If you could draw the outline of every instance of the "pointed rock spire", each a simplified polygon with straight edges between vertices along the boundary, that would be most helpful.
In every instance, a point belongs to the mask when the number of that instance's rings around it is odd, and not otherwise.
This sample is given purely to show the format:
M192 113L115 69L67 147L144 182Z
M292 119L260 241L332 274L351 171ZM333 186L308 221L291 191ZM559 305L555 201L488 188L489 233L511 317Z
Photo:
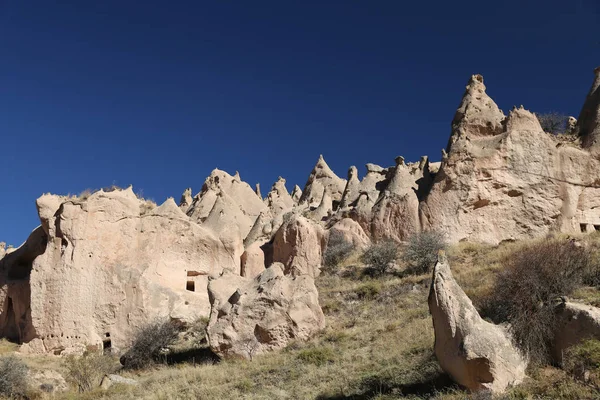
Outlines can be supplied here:
M575 130L575 133L579 135L582 139L582 143L583 147L592 148L596 151L600 150L600 67L595 69L595 78L590 91L587 96L584 104L579 116Z
M335 202L340 202L342 197L346 182L345 180L338 177L330 168L325 161L321 154L309 177L301 196L300 203L304 203L315 206L319 204L322 199L324 190L327 189Z
M503 113L496 104L486 93L486 89L482 75L473 75L470 80L467 86L460 105L455 114L452 124L452 133L448 147L448 152L452 144L457 138L467 134L478 136L487 136L499 134L503 132L502 122L505 117Z
M340 208L348 207L351 203L357 199L360 192L360 182L358 178L358 172L356 166L351 166L348 171L348 176L346 186L342 198L340 205Z
M302 191L300 187L297 185L295 185L292 192L291 196L294 201L297 204L299 202L302 195Z
M192 194L192 190L191 188L187 188L183 193L180 200L179 207L184 213L186 212L191 205L193 201Z
M256 183L255 188L255 192L258 197L262 200L263 200L263 198L261 194L260 185L260 183Z

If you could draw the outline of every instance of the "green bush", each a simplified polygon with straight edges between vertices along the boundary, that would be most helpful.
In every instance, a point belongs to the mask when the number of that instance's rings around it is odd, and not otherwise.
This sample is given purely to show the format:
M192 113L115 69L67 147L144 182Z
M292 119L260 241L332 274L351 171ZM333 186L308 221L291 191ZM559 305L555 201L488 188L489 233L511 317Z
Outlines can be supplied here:
M28 368L25 363L15 356L0 357L0 396L3 396L11 398L16 397L25 397L27 390L27 380Z
M558 298L568 295L580 285L593 267L589 251L569 241L553 239L526 246L518 250L504 262L504 268L497 277L493 288L485 302L487 307L481 313L495 322L507 322L517 345L528 355L534 363L545 363L550 361L550 347L553 340L556 323L555 303Z
M330 231L326 249L325 250L323 256L323 263L327 270L338 266L343 261L351 254L354 248L353 244L347 241L343 234L339 231L334 229Z
M438 252L440 250L446 249L447 245L444 234L436 231L425 231L411 236L404 252L402 258L408 265L411 272L418 273L426 273L431 271L437 260Z
M123 366L128 369L141 369L150 366L161 359L161 353L171 347L178 338L180 327L172 321L155 321L141 328L135 336L132 345L126 353L121 357L120 361Z
M101 353L94 353L86 352L83 356L79 357L74 356L70 356L65 359L65 365L67 373L66 377L69 382L75 385L80 393L92 390L100 385L103 377L107 374L114 373L116 360L109 356Z
M386 240L381 242L372 244L363 254L361 257L361 261L365 264L369 266L372 275L381 276L388 272L392 263L398 259L398 246L396 242L390 240Z
M359 299L363 299L370 300L375 298L381 291L381 284L374 281L370 281L363 284L356 289L356 293Z

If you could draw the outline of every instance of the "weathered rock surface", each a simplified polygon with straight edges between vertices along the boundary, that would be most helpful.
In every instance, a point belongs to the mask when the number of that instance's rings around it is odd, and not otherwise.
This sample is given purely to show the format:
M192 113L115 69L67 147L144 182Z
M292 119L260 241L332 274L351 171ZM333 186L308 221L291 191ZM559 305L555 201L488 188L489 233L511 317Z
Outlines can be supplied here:
M273 262L279 262L283 264L285 268L285 273L295 276L308 275L314 278L320 274L322 258L322 249L324 245L324 229L319 225L297 214L292 214L289 218L279 229L275 235L272 243L273 253Z
M600 340L600 309L592 306L570 302L566 302L558 305L556 310L558 315L558 324L556 328L552 351L554 361L559 364L562 363L564 352L570 347L579 344L588 339L595 339Z
M327 190L331 197L337 204L341 201L344 189L346 185L346 181L338 177L330 168L321 154L317 163L313 169L310 175L303 191L299 202L316 208L321 202L323 198L324 191Z
M238 357L251 358L256 354L285 347L292 339L307 340L325 327L325 320L318 302L318 294L312 278L308 274L295 277L283 274L284 266L278 263L274 263L253 280L248 280L236 290L224 301L215 300L212 305L212 311L207 331L210 345L213 351L224 357Z
M262 272L265 268L265 255L263 249L262 251L263 242L255 242L248 246L241 257L241 269L240 276L253 279Z
M110 346L121 348L128 346L132 332L148 321L158 317L167 317L191 321L202 315L208 316L210 309L207 287L209 276L217 276L225 270L239 271L239 264L214 234L190 220L171 199L151 210L130 189L108 192L100 191L91 195L87 200L67 199L56 196L42 196L37 202L42 226L35 230L24 245L0 261L0 336L25 344L22 349L27 352L67 352L83 343L101 348Z
M494 393L501 393L508 387L518 384L524 379L527 363L519 351L514 347L507 332L501 327L487 322L482 319L468 297L454 279L445 255L441 251L434 269L428 302L433 321L435 336L434 350L440 365L456 382L472 391L488 391Z
M600 187L599 162L588 152L575 146L564 145L549 134L544 133L535 115L521 108L512 110L499 126L501 113L485 93L482 78L473 77L460 109L473 111L458 112L454 122L450 148L420 209L421 228L442 230L451 241L469 240L495 244L507 240L517 240L543 236L552 231L575 233L600 224Z
M138 381L130 378L126 378L119 375L114 374L110 374L103 377L100 386L103 390L107 390L111 387L118 384L123 385L130 386L134 386L138 385Z
M365 233L360 225L355 221L349 218L344 218L334 224L331 228L327 230L327 241L334 232L339 233L340 237L342 237L345 242L352 244L353 248L358 249L365 249L371 242L369 238Z

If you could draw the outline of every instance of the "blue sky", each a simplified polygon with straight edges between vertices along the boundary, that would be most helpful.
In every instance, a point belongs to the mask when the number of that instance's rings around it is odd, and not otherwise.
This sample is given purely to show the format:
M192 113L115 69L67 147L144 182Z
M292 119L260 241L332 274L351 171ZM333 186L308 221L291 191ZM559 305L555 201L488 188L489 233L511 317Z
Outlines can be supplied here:
M72 1L0 0L0 172L0 240L19 245L38 224L34 200L44 192L65 194L117 184L123 186L131 185L159 203L171 196L177 198L190 185L195 193L215 166L233 174L237 169L248 183L260 182L265 193L280 174L288 180L288 189L305 182L320 153L341 177L351 165L357 165L362 176L367 161L388 166L398 154L412 161L425 154L436 160L447 142L452 118L471 73L483 73L489 93L506 113L515 104L540 112L555 110L577 116L593 78L593 68L600 64L600 5L596 0L496 2L472 1L172 1Z

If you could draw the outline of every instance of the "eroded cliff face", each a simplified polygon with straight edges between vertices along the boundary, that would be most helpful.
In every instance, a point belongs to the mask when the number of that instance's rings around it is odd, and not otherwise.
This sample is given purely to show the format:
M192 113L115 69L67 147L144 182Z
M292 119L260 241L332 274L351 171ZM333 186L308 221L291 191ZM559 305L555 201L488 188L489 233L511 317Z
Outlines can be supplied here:
M448 153L443 158L440 169L425 200L421 205L421 229L437 229L446 233L450 241L468 240L495 244L507 240L517 240L543 236L551 231L571 233L594 230L594 226L600 227L600 213L597 209L600 202L600 164L593 154L580 147L543 132L535 115L522 108L514 109L498 124L500 114L485 93L482 77L474 76L470 82L462 106L470 101L478 103L466 109L482 109L480 113L473 114L457 113Z
M390 239L403 242L419 231L436 229L445 233L449 242L465 240L490 243L539 237L551 232L590 232L600 229L600 167L596 150L598 129L600 70L596 70L596 78L574 130L582 142L564 141L543 131L535 115L519 107L505 116L487 93L482 76L473 75L452 122L452 134L439 164L424 157L412 164L399 155L388 168L369 163L361 180L356 167L349 168L347 180L339 178L320 155L303 190L296 185L289 194L285 179L279 178L264 198L238 175L215 169L196 195L186 188L178 206L170 199L160 206L136 198L131 189L95 193L85 199L46 195L38 199L37 206L41 224L22 247L5 255L4 246L0 247L0 336L26 344L25 351L68 352L81 345L127 347L135 329L158 316L188 321L222 310L209 301L209 280L214 279L224 291L234 293L258 276L269 276L268 267L279 261L286 281L302 275L309 289L320 272L322 255L332 231L357 247L365 248L370 242ZM244 309L256 318L253 302L244 300ZM318 304L310 300L316 316Z
M209 276L217 276L225 269L234 270L239 267L223 244L214 234L191 221L171 199L159 207L149 207L147 202L138 200L130 188L111 192L100 191L83 200L47 195L38 199L37 204L42 225L32 235L23 247L3 259L0 266L2 273L0 301L3 311L0 315L0 335L25 344L24 350L39 352L57 352L68 351L80 344L102 347L127 347L133 330L156 317L167 317L190 322L201 315L209 316L210 310L207 288Z

